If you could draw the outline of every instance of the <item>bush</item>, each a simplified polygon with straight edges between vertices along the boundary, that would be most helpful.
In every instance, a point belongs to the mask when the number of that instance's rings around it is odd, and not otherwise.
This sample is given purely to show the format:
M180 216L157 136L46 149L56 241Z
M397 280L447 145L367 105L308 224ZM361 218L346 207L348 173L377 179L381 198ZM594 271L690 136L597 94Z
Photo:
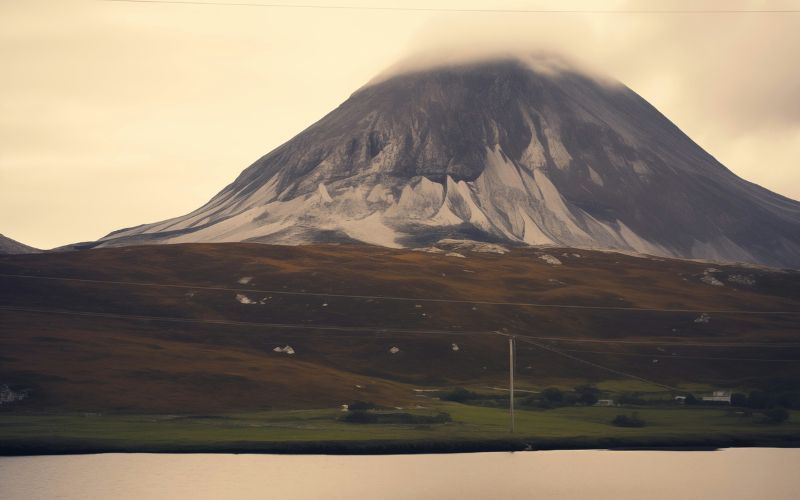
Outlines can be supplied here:
M734 406L743 407L747 406L747 396L742 393L733 393L731 396L731 405Z
M800 408L800 393L791 390L785 391L776 388L765 390L755 390L746 395L742 393L734 393L731 397L731 406L745 407L760 410L765 410L774 407L782 407L787 409Z
M698 401L696 397L691 393L687 393L685 396L685 404L690 405L694 405L698 404Z
M555 387L551 387L544 390L541 395L543 400L549 403L559 403L563 401L564 397L562 391Z
M551 409L566 405L568 403L560 402L552 402L543 397L540 395L532 395L516 400L516 405L521 408L542 409ZM509 403L506 399L504 407Z
M360 400L352 402L348 406L348 411L364 411L373 409L377 408L375 404L371 402L365 402Z
M618 403L625 405L643 405L648 404L646 400L642 398L641 394L637 392L632 393L625 393L621 395L618 399Z
M790 414L789 411L782 407L777 407L764 411L763 413L766 418L767 423L776 424L782 423L789 419Z
M635 412L631 415L623 415L625 414L618 415L611 421L612 425L622 427L644 427L645 423L642 419L641 420Z
M800 393L792 392L788 392L780 395L777 400L778 405L788 409L795 409L800 408Z
M437 424L449 422L452 420L450 415L444 412L440 412L435 415L416 415L408 413L395 413L375 414L378 418L378 423L387 424L416 424L420 425L427 424Z
M583 385L575 387L575 391L577 394L577 402L581 404L589 406L594 405L598 401L600 392L597 388L590 385Z
M356 411L350 411L340 418L340 420L345 422L352 423L358 423L362 424L377 423L378 421L378 417L376 414L367 412L367 411L358 410Z
M458 387L440 396L440 399L447 401L458 402L463 402L474 399L478 398L477 394L462 387Z
M442 412L432 415L418 415L402 412L380 413L375 413L364 411L353 411L346 414L340 418L341 421L350 423L363 424L408 424L425 425L446 423L452 421L451 417L448 413Z
M749 396L747 398L747 406L751 408L760 409L766 409L770 406L771 398L769 394L765 392L756 390L750 392Z

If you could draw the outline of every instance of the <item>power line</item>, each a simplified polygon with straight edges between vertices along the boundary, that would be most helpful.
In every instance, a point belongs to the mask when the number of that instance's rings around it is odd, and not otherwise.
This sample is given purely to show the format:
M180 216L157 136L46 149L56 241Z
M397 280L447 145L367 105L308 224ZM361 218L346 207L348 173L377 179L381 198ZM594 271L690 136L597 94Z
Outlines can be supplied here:
M450 8L394 6L301 4L247 2L226 2L183 0L103 0L108 2L125 3L192 5L226 6L237 7L256 7L286 9L321 10L350 10L394 12L398 11L413 12L461 13L504 14L586 14L609 15L629 15L633 14L652 15L676 15L695 14L699 15L722 14L789 14L800 13L799 9L700 9L696 10L686 9L629 9L607 10L555 9L487 8Z
M518 338L522 341L531 344L540 348L554 353L581 363L619 375L647 383L673 391L680 391L681 389L649 380L639 376L604 366L561 351L557 349L533 341L525 338Z
M709 360L755 362L800 362L800 359L778 359L756 358L715 357L699 356L674 355L656 354L626 353L611 351L599 351L571 349L560 349L565 352L572 352L600 354L615 356L640 357L644 358L664 360L677 359L704 360Z
M720 310L677 308L650 308L615 306L600 306L569 304L554 304L530 302L496 301L457 299L429 298L377 295L351 294L279 290L208 286L184 284L169 284L149 282L138 282L43 276L0 273L0 277L23 279L32 279L126 286L159 287L198 290L257 293L280 295L382 300L482 305L566 309L631 312L683 313L692 314L699 314L703 313L721 315L725 314L740 315L800 315L800 311L764 311L742 310Z
M572 339L557 337L542 337L514 334L497 331L486 331L419 329L408 329L378 326L351 326L290 323L275 323L240 321L219 319L187 318L128 314L43 308L36 308L16 306L0 306L0 311L19 312L37 314L47 314L129 320L140 321L156 321L177 323L223 325L232 326L286 329L354 332L391 333L405 335L449 335L454 336L497 335L535 341L595 342L595 339ZM597 342L616 343L630 343L660 345L667 347L675 346L688 347L754 347L775 348L800 347L794 344L740 343L689 343L645 341L638 342L621 340L617 341L609 340L597 340Z
M673 391L681 391L678 388L663 384L626 372L595 363L532 340L537 337L513 335L497 331L486 332L478 331L472 331L411 330L375 327L349 327L322 325L267 323L191 318L184 318L149 316L94 312L0 306L0 310L10 311L95 317L183 323L204 323L208 324L242 326L331 331L366 331L378 333L386 333L440 335L498 335L508 337L511 343L516 339L575 361L625 377L637 380ZM737 361L755 361L755 359L730 359Z
M294 329L338 331L350 331L409 334L442 335L457 335L461 336L474 335L485 335L494 334L494 332L480 331L457 331L414 329L406 329L386 327L321 325L309 324L253 322L216 319L192 318L140 315L85 311L76 311L56 309L18 307L12 306L0 306L0 310L4 311L89 317L143 321L156 321L178 323L203 324L286 329Z
M662 340L643 340L609 339L575 338L563 337L548 337L530 336L522 334L516 334L517 337L526 338L541 341L577 343L618 344L640 345L673 346L696 347L754 347L777 348L795 348L800 347L800 344L778 343L740 342L678 342L666 339Z

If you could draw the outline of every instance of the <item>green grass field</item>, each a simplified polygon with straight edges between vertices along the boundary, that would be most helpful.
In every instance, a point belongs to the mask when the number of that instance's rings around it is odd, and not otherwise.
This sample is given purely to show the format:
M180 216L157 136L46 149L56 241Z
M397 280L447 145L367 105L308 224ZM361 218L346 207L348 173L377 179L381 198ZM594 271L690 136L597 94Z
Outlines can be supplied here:
M307 449L321 451L333 445L337 452L389 445L390 450L418 444L436 449L440 446L458 449L459 442L480 447L480 443L513 443L554 448L621 446L685 446L766 445L800 441L800 415L796 412L783 424L765 424L756 417L738 415L730 408L669 408L569 407L547 410L517 410L516 415L516 433L510 434L508 414L506 410L442 402L434 408L414 412L447 411L453 422L431 425L351 424L338 421L343 412L335 410L274 411L202 416L73 414L69 415L0 415L0 451L7 454L20 453L83 451L302 451ZM635 411L648 424L641 428L621 428L609 424L615 415Z

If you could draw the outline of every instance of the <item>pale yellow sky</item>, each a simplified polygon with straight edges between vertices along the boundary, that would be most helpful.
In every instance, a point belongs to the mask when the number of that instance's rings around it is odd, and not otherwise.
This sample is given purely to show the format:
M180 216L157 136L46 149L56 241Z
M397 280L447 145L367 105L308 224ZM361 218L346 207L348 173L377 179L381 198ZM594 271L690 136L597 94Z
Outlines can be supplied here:
M800 199L800 66L795 62L800 45L800 13L704 14L570 14L404 11L126 3L97 0L4 0L0 2L0 220L0 233L41 248L98 238L113 230L179 215L199 207L252 162L320 118L381 71L411 53L464 54L479 49L530 51L543 48L562 51L632 87L738 175L791 198ZM318 5L412 6L479 9L738 9L753 10L800 9L800 2L727 1L691 2L576 1L572 2L461 0L387 2L315 0Z

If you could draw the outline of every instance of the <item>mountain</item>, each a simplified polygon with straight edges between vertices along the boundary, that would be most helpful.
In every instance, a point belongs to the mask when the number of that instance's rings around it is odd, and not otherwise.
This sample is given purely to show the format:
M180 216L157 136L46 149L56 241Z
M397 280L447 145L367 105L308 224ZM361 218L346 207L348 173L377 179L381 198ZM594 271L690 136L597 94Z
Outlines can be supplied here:
M0 254L19 254L40 253L41 250L29 246L0 234Z
M323 118L243 171L238 178L202 207L185 216L114 232L92 245L107 246L158 243L241 241L292 244L358 241L390 247L420 247L448 238L535 245L553 245L628 251L674 257L747 262L786 267L800 267L800 204L739 178L708 154L640 96L620 83L597 77L562 62L536 56L528 58L507 58L407 72L368 84Z

